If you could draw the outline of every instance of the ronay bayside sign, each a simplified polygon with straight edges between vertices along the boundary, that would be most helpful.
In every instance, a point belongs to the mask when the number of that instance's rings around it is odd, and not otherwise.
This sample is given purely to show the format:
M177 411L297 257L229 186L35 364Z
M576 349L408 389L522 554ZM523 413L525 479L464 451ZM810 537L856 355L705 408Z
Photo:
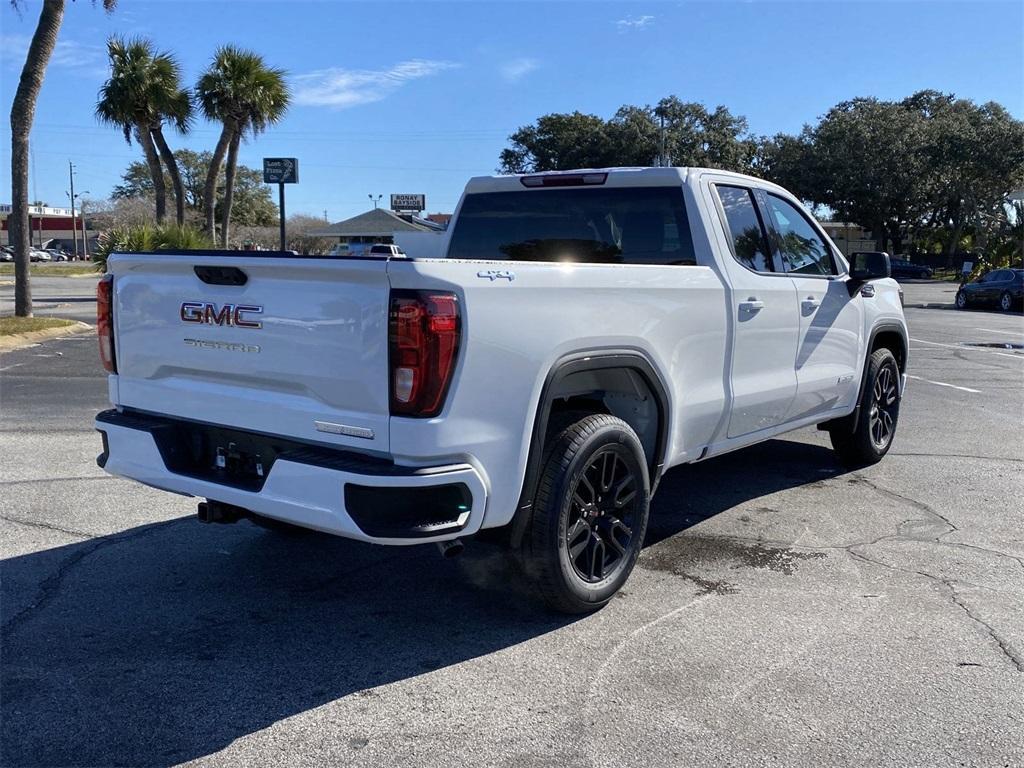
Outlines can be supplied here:
M425 210L425 195L421 194L390 194L390 209L397 212L408 211L420 212Z

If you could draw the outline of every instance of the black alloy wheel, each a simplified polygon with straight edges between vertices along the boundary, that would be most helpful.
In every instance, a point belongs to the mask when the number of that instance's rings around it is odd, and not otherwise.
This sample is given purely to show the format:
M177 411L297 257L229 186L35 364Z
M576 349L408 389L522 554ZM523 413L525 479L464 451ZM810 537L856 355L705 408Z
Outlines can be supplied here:
M852 468L868 466L881 460L891 447L896 432L901 402L901 370L892 352L884 347L873 351L868 360L864 386L861 393L858 408L849 416L829 422L827 428L833 448L841 463Z
M590 463L578 479L572 494L570 513L566 528L566 546L570 562L577 575L587 583L598 583L618 568L631 547L639 487L638 479L627 462L621 455L623 450L620 446L609 445L594 455Z
M544 466L536 491L530 523L521 554L526 573L535 582L540 596L551 609L572 614L591 612L605 605L625 583L638 559L646 531L651 493L648 461L638 435L624 420L607 414L586 414L555 426L546 439Z
M872 441L878 450L883 450L887 448L894 435L899 396L897 380L898 373L892 366L886 365L881 368L873 384L871 405L869 411L869 429Z

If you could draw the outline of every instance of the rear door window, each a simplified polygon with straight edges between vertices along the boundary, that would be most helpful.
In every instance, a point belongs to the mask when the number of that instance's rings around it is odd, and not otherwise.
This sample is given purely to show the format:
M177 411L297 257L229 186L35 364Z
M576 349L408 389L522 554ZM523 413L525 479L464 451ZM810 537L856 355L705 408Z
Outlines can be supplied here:
M715 189L723 209L735 259L746 268L758 272L770 272L772 269L766 235L755 205L751 189L741 187L722 185L715 185Z
M466 196L456 221L447 258L460 259L667 265L696 265L694 250L681 187L602 188L556 189L471 194Z

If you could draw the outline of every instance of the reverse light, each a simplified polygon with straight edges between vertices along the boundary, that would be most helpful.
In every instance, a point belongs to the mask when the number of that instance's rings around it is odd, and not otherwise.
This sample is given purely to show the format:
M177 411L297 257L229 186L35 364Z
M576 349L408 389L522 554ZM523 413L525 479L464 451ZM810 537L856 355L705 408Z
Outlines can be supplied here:
M97 282L97 331L100 356L104 369L111 373L117 373L114 342L113 293L113 275L107 274Z
M390 300L389 323L390 412L394 415L421 417L435 417L441 410L454 371L461 334L460 308L455 294L448 292L413 290L392 290Z

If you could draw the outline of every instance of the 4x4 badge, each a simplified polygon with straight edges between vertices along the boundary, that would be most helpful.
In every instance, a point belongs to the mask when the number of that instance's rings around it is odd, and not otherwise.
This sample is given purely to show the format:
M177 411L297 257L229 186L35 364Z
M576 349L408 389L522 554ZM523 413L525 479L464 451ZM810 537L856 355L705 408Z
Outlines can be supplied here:
M515 279L515 274L508 270L482 270L477 273L477 277L489 279L492 282L499 279L506 279L511 282Z

